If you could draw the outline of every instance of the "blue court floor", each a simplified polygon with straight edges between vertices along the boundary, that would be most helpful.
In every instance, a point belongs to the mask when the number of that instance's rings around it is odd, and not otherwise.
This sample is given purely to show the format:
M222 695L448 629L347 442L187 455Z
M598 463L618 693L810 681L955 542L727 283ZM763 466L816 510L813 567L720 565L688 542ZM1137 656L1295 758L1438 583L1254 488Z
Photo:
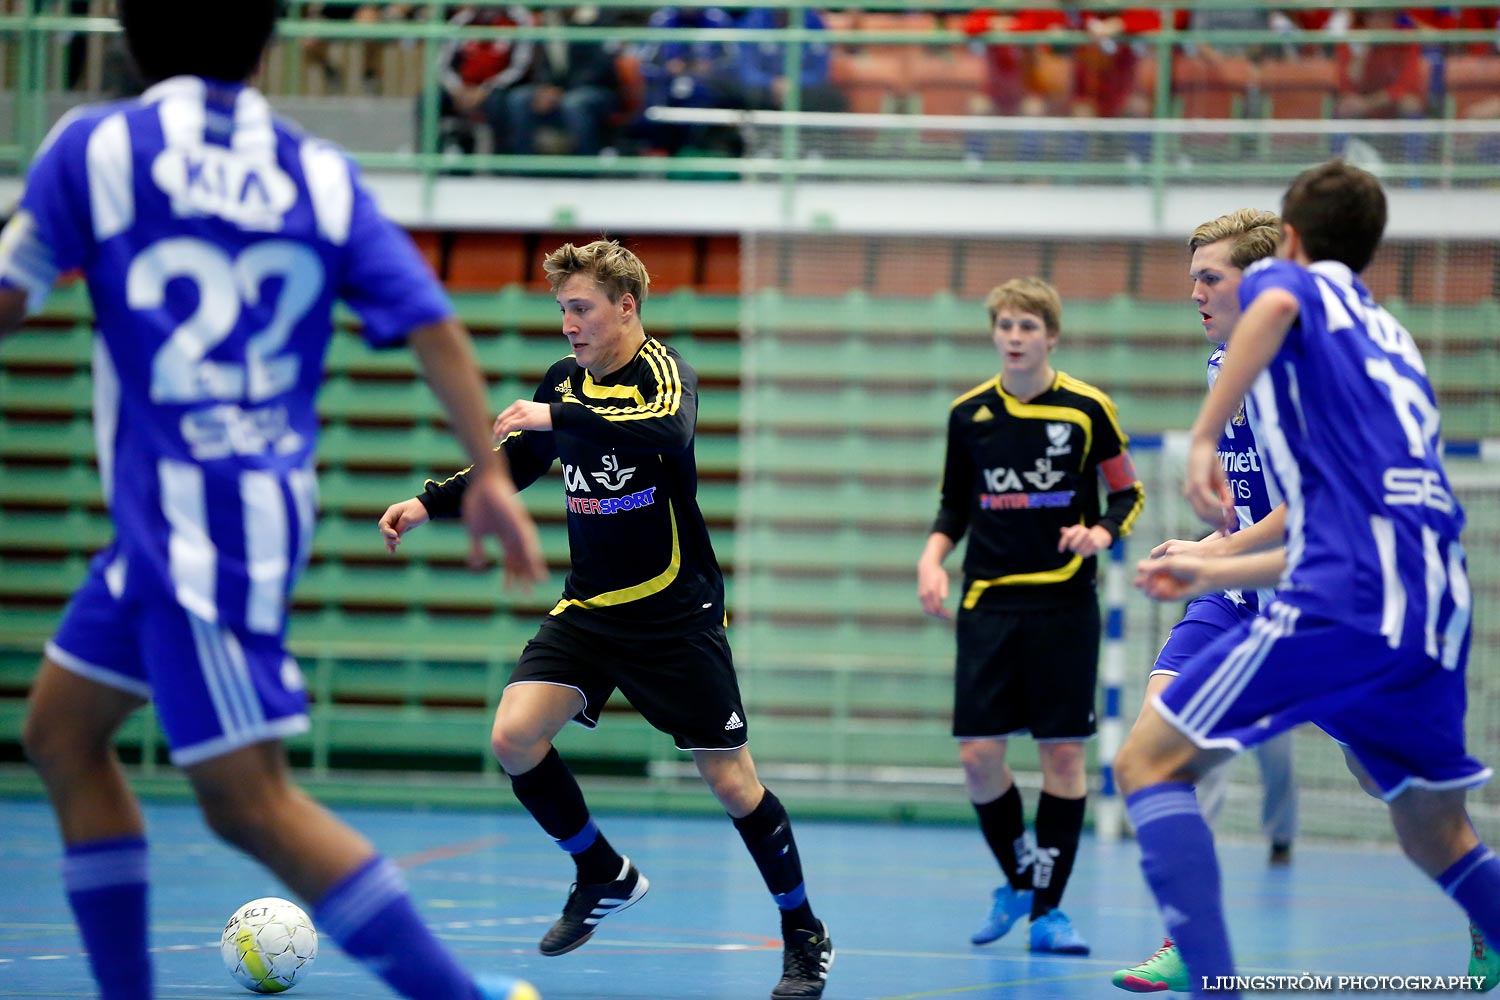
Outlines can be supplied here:
M638 905L605 924L593 941L570 955L543 959L534 948L568 892L572 865L524 814L341 808L340 812L404 868L424 914L471 968L520 974L535 983L546 1000L601 1000L605 998L763 1000L780 974L780 949L775 912L755 870L727 819L601 815L602 830L651 878L652 890ZM802 822L797 830L812 901L829 926L838 953L825 996L830 1000L1124 998L1109 982L1110 971L1146 958L1160 943L1159 921L1139 873L1135 844L1085 842L1063 906L1095 949L1088 958L1036 957L1026 952L1024 924L988 948L971 947L967 937L984 912L996 876L975 830L961 827ZM1463 914L1391 849L1300 845L1290 869L1268 869L1260 843L1221 844L1229 917L1242 972L1342 974L1455 975L1465 972L1468 945ZM191 805L149 806L157 997L166 1000L249 997L221 968L217 942L223 922L237 905L254 897L285 894L266 874L210 837ZM92 983L60 888L53 820L41 801L0 801L0 997L92 998ZM326 939L312 976L292 993L302 1000L362 1000L390 995Z

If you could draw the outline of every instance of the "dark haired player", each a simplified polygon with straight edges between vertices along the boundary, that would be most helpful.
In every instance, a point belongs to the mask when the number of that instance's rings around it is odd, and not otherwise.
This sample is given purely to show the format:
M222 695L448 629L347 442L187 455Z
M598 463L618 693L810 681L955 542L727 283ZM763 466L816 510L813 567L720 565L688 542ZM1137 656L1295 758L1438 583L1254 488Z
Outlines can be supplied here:
M47 650L33 690L22 739L50 795L65 846L63 881L103 1000L148 1000L153 996L144 823L113 746L113 735L132 713L152 698L173 758L189 778L207 823L222 838L261 862L310 905L317 928L404 997L419 1000L536 1000L531 986L508 978L477 984L421 921L396 866L292 783L281 740L309 727L302 675L284 645L288 595L309 554L315 518L315 406L336 298L354 307L373 346L410 342L478 470L464 512L471 533L502 537L507 577L526 582L543 574L537 539L505 469L489 450L485 395L466 332L409 239L380 215L343 153L276 120L263 96L247 84L274 29L276 0L121 0L120 17L131 54L152 86L138 99L76 110L55 128L30 171L18 211L0 238L0 329L12 330L43 300L59 272L79 268L87 279L99 329L94 378L99 467L117 533L71 601Z

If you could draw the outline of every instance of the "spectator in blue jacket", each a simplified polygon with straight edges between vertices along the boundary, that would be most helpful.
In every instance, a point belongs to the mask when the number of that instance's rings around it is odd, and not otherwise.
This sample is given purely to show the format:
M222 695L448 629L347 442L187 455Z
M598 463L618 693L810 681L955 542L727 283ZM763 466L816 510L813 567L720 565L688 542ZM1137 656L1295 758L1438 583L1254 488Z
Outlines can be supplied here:
M639 50L647 105L681 108L745 108L745 95L738 81L734 45L715 41L645 43ZM649 144L674 154L687 147L735 152L739 144L733 128L658 123L644 127L645 137ZM729 29L735 27L733 18L719 7L697 8L662 7L650 16L648 27L695 30L706 29Z
M737 56L740 84L745 90L747 103L751 108L784 109L788 83L783 77L785 45L777 42L741 43ZM843 94L829 82L830 64L830 47L825 43L809 43L802 46L800 84L800 111L843 111L848 107ZM788 10L752 7L744 13L739 26L746 29L774 29L788 27ZM821 13L808 8L804 13L804 27L809 30L827 30Z

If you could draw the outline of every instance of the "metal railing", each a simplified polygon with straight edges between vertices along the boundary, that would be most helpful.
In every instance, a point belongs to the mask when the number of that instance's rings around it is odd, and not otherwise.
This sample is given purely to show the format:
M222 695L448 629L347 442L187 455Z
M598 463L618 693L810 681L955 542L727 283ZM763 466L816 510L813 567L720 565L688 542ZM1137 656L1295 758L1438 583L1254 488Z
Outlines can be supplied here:
M307 79L298 47L305 39L418 46L422 63L421 98L414 103L412 148L350 148L366 168L417 172L429 183L451 171L615 177L773 177L792 187L802 178L848 177L953 180L1039 177L1152 184L1160 192L1186 179L1177 144L1169 141L1146 141L1136 161L1026 157L993 150L978 156L934 142L860 150L829 157L811 137L839 129L875 129L893 133L1084 133L1088 135L1190 135L1261 136L1302 131L1301 124L1252 118L1163 123L1173 117L1173 53L1185 45L1263 46L1269 48L1416 43L1437 60L1454 46L1495 45L1497 34L1486 30L1350 30L1340 36L1267 30L1178 30L1175 11L1286 7L1267 0L1210 0L1159 7L1163 28L1122 38L1155 59L1154 124L1123 120L988 118L934 120L904 114L905 121L870 122L849 114L834 122L800 111L802 46L935 46L1006 45L1075 49L1098 40L1087 31L1000 31L974 36L940 25L930 30L863 30L859 28L651 28L636 23L591 28L556 24L452 26L446 16L460 6L507 7L503 0L419 4L417 20L367 22L308 18L309 0L291 0L278 33L286 50L269 90L298 93ZM693 112L695 120L753 126L759 139L746 157L526 154L474 154L458 157L439 148L438 103L444 46L458 38L616 43L693 42L783 46L783 73L788 82L781 117L772 112ZM92 0L90 17L57 12L63 1L17 0L0 13L0 45L14 62L4 76L13 88L13 125L0 147L0 168L23 169L49 127L48 97L62 85L60 45L65 37L104 39L118 30L104 0ZM1500 156L1453 159L1457 135L1488 135L1489 126L1436 121L1425 123L1343 123L1306 126L1314 132L1429 136L1422 162L1388 163L1388 176L1398 183L1485 183L1500 179ZM1242 180L1270 159L1253 157L1247 162L1193 163L1196 180ZM939 13L952 8L927 0L864 0L858 7L869 12ZM797 25L811 3L689 0L684 7L778 7ZM645 14L658 5L637 0L600 0L594 5ZM328 0L320 6L393 7L391 0ZM1395 0L1363 0L1358 9L1404 9ZM562 0L532 0L527 9L546 10L572 6ZM668 109L650 112L657 121L689 120ZM1093 1L1081 9L1109 12L1122 4ZM1275 178L1286 176L1284 161L1275 167Z

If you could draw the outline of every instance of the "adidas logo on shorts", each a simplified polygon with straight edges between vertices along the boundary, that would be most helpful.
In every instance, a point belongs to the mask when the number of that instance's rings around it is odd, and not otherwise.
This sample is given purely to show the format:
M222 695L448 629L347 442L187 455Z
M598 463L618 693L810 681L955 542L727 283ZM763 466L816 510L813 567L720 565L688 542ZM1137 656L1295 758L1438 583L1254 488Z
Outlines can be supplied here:
M730 731L743 728L745 724L739 716L737 712L732 712L724 727L725 731Z

